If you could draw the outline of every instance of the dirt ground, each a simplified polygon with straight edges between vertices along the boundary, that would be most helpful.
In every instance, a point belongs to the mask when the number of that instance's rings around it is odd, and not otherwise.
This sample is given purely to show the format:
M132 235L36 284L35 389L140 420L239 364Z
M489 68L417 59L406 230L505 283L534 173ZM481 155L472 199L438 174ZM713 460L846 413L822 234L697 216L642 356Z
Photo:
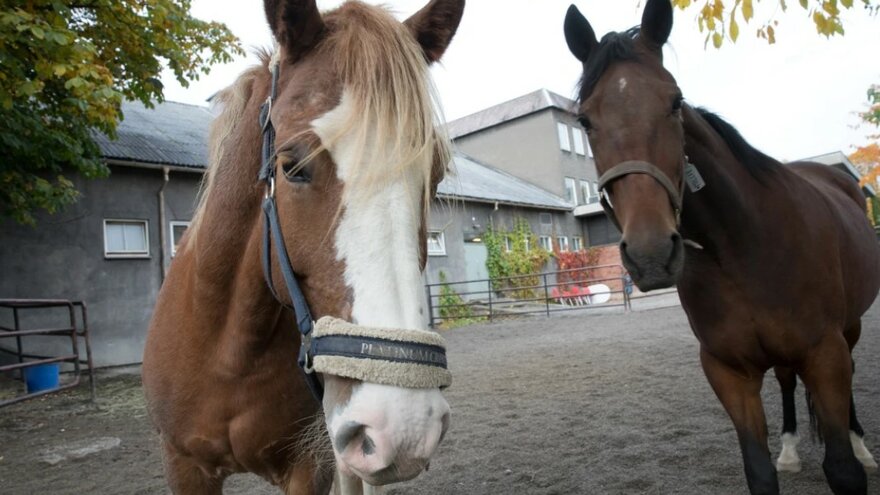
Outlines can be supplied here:
M456 381L446 394L453 409L452 427L428 471L415 480L390 488L389 494L747 494L740 456L732 426L699 369L696 343L680 306L621 314L598 314L523 320L466 327L447 332L450 364ZM0 409L0 494L153 494L166 492L154 433L148 424L137 374L99 375L99 407L87 404L87 387ZM866 317L862 341L856 351L855 393L869 449L880 455L880 303ZM799 388L802 473L779 475L783 494L829 494L821 469L822 449L809 440L804 402ZM781 423L780 395L775 380L769 374L763 388L773 455L778 454ZM254 476L240 475L227 481L226 494L269 494L278 492ZM880 474L869 472L869 494L880 494Z

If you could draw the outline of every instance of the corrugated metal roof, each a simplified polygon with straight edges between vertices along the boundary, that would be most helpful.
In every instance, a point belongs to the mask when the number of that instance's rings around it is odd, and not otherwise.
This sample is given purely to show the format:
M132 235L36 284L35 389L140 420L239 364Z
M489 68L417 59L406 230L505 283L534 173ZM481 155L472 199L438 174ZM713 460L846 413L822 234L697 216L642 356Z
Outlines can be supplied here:
M845 154L839 151L833 152L806 158L797 161L802 161L815 162L834 167L847 173L857 181L861 180L862 176ZM873 197L876 197L876 192L871 184L865 184L862 188L865 193Z
M512 120L548 108L557 108L572 113L576 113L576 103L572 100L545 89L541 89L517 98L507 101L453 121L448 123L448 135L454 139Z
M454 153L454 174L447 176L438 187L438 195L457 199L488 202L527 207L570 211L573 207L562 198L528 182L460 153Z
M209 108L173 102L166 102L149 109L137 102L127 102L122 105L125 118L118 127L118 138L115 142L102 135L96 138L105 158L129 162L150 163L204 169L207 162L207 142L210 124L213 118ZM529 207L568 210L573 208L561 198L532 184L456 152L454 159L456 174L448 176L438 187L439 195L473 201L492 202Z
M105 158L204 169L207 163L207 141L212 115L207 107L198 106L166 101L149 109L139 102L125 102L122 106L124 117L117 129L118 140L112 141L104 135L97 135L96 140Z

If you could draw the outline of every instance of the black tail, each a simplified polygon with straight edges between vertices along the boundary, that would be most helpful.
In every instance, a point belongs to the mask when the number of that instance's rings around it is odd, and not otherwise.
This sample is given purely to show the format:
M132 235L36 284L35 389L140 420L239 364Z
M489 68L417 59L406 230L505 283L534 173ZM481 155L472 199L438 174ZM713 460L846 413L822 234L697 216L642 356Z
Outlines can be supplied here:
M823 443L823 439L820 427L820 421L815 411L814 403L812 399L810 391L806 389L805 396L809 417L810 422L811 440L816 441L818 438L819 444Z

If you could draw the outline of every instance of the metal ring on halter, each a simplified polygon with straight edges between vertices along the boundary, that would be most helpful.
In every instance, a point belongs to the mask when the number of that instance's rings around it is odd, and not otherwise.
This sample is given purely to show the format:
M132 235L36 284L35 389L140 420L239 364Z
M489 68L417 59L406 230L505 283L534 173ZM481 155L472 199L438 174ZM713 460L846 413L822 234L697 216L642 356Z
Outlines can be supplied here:
M271 115L273 97L270 94L267 98L264 104L267 105L266 112L266 118L260 131L266 132L267 128L271 123L270 115Z
M275 180L274 176L269 176L267 179L267 188L266 193L264 197L268 199L269 198L273 198L275 194Z

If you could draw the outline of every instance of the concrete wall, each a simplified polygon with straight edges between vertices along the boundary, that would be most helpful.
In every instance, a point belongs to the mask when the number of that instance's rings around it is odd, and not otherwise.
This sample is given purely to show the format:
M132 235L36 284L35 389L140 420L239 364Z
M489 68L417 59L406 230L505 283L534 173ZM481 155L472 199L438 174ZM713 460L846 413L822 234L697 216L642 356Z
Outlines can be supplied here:
M570 177L578 180L597 180L595 166L588 153L584 157L573 152L565 152L560 149L557 131L557 122L565 123L577 132L582 134L586 146L586 137L573 115L559 109L546 109L454 140L455 146L464 153L539 186L561 197L565 197L564 177ZM579 202L584 201L578 188Z
M91 339L96 365L103 366L140 362L148 324L162 279L162 270L159 228L166 229L166 254L170 220L190 220L194 208L200 173L171 172L166 192L166 224L160 226L158 194L163 182L161 170L112 166L110 178L97 180L73 180L82 194L77 203L54 215L39 214L37 227L22 226L10 221L1 222L3 241L0 245L0 298L55 298L85 301L88 306ZM107 259L104 255L103 219L147 220L148 224L149 257L136 259ZM25 350L36 353L58 352L70 345L41 339ZM32 315L23 321L24 325L54 324ZM11 313L4 311L0 318L5 326L11 326ZM8 349L15 343L5 339L0 345ZM58 322L58 313L50 321Z
M443 231L446 245L446 256L429 256L425 272L427 283L439 283L439 271L444 272L448 281L462 281L467 280L466 274L464 248L465 238L484 232L490 227L500 230L511 230L517 218L522 218L528 221L535 235L564 236L580 236L585 239L585 234L582 223L567 212L545 210L499 205L497 211L492 204L456 201L434 201L428 223L428 229ZM550 213L552 221L550 225L545 225L540 222L540 213Z

